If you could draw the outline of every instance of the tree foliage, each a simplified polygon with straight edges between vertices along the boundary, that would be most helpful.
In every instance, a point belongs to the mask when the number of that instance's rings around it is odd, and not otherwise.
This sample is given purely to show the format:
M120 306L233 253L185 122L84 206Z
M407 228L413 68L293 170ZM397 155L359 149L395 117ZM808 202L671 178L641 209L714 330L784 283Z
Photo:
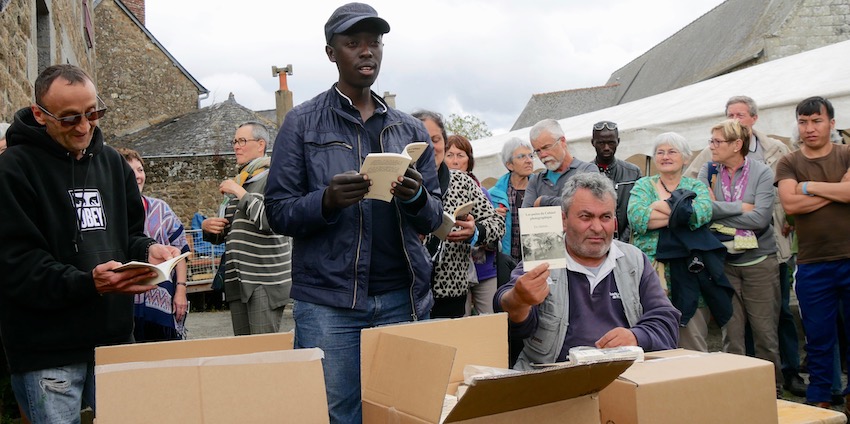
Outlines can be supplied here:
M462 135L470 140L474 140L492 136L492 133L487 126L486 122L475 116L469 115L462 116L452 113L445 123L447 133Z

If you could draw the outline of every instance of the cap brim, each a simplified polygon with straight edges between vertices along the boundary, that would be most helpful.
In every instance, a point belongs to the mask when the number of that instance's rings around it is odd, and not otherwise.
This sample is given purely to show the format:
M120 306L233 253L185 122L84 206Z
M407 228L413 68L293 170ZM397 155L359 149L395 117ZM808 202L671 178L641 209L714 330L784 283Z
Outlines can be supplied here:
M376 33L383 34L390 32L390 26L385 20L379 17L357 17L350 19L337 27L334 34L339 34L349 32L352 28L360 29L361 25L363 30L374 29Z

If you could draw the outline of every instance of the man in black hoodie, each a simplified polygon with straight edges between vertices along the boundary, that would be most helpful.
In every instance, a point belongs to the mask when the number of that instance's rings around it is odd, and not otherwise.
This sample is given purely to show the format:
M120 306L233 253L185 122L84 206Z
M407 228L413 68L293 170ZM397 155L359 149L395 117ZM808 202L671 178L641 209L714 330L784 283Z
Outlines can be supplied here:
M81 401L94 408L94 347L132 342L133 320L133 294L150 290L152 286L138 285L141 280L154 274L143 270L111 271L123 262L136 260L159 263L181 253L176 248L158 244L143 234L145 214L133 172L121 155L105 144L97 124L105 110L90 77L81 69L72 65L56 65L46 69L35 79L35 104L18 111L7 133L8 150L0 157L0 240L0 327L12 376L12 385L17 400L32 423L78 423Z

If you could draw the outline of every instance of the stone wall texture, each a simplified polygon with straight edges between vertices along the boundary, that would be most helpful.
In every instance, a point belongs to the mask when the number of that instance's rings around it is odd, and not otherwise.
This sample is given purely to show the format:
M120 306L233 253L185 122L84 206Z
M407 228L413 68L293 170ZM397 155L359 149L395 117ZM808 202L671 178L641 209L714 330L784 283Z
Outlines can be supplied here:
M165 200L182 220L185 227L189 228L193 214L198 211L207 216L216 216L218 209L223 197L218 190L220 183L227 178L233 178L236 173L235 156L230 155L175 158L145 158L146 183L143 194Z
M779 33L766 38L766 49L770 60L788 56L850 39L850 3L846 0L803 0L798 2L796 10L785 23Z
M100 93L109 106L109 113L101 120L100 125L107 139L133 132L148 126L197 109L199 92L196 86L166 54L162 52L113 0L103 0L96 9L95 22L97 30L95 39L98 47L98 64L97 71Z
M39 53L37 31L37 8L47 12L46 21L50 27L44 31L46 44L41 51L48 56L48 64L63 63L72 63L84 69L96 80L95 71L95 50L87 46L83 29L84 15L82 0L13 0L0 15L0 81L0 122L11 122L16 111L31 104L35 79L43 67L39 67L38 59Z

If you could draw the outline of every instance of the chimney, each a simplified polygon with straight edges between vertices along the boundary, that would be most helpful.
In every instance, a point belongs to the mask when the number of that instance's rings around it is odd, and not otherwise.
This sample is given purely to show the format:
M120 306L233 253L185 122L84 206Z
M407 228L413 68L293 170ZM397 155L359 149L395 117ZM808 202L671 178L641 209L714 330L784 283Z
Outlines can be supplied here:
M123 0L123 4L130 10L141 23L143 25L145 25L145 0Z
M394 94L388 91L384 91L383 98L389 107L394 108L396 108L396 94Z
M293 93L288 89L287 76L293 74L292 65L288 64L286 67L280 68L276 66L272 66L272 75L279 77L279 90L275 92L276 106L276 115L278 127L282 126L283 121L287 112L293 108Z

